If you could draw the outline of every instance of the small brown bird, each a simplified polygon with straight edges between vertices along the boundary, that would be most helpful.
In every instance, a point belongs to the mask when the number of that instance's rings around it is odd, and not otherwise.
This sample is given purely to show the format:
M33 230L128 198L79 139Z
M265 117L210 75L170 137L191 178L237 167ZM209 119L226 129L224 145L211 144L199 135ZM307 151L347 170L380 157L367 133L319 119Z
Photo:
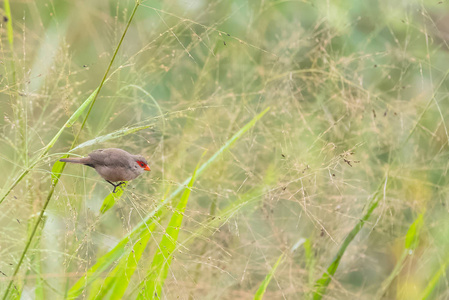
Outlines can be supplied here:
M113 194L115 192L117 187L125 183L123 181L129 181L134 179L141 175L145 171L151 171L144 157L140 155L133 155L124 150L116 148L109 148L107 149L101 149L91 152L87 157L79 158L68 158L60 159L61 162L66 162L82 164L93 168L109 183L114 186ZM119 182L118 184L114 184L113 182Z

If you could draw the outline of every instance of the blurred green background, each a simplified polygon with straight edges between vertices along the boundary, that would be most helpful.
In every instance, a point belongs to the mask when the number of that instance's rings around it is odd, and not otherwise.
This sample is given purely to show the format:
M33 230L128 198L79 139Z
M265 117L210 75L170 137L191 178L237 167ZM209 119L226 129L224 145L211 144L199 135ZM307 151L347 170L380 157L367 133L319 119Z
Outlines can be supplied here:
M200 1L169 0L165 1L141 1L106 81L75 145L135 126L150 126L142 130L74 150L80 156L99 148L117 147L146 156L152 171L130 183L122 198L104 215L98 210L111 188L92 169L68 164L45 212L45 220L32 243L15 284L23 297L38 299L64 299L69 289L100 257L109 251L165 197L191 176L197 164L205 161L255 116L270 106L270 111L195 181L185 213L176 251L160 298L166 299L251 299L281 254L285 254L265 292L265 299L304 299L313 295L315 284L328 267L347 236L364 214L377 191L380 195L377 207L346 250L323 299L449 299L447 270L449 233L447 173L448 168L449 6L448 1L256 1ZM52 165L67 152L82 124L82 117L64 132L44 158L37 155L100 83L132 13L135 1L21 1L10 1L11 17L2 6L0 57L0 168L3 174L3 195L24 169L31 169L0 205L0 292L5 290L32 228L50 190ZM169 220L163 218L155 229L123 298L135 299ZM406 240L412 224L419 224L412 247ZM95 293L86 289L80 299L95 298Z

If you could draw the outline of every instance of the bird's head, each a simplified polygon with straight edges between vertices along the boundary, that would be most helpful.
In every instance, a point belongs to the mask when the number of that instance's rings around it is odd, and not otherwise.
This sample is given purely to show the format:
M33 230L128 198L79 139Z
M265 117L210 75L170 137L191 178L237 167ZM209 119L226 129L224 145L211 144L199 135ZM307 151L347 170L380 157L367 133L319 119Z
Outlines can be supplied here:
M143 156L136 156L136 158L135 162L137 163L138 167L139 167L144 171L151 171L150 167L149 167L147 162Z

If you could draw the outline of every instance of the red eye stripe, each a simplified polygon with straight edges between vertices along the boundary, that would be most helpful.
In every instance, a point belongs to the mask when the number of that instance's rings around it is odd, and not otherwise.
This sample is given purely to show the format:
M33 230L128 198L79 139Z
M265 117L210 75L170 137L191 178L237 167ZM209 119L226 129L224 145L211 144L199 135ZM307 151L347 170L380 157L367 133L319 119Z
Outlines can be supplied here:
M149 171L150 171L150 170L149 166L145 163L141 161L136 161L144 170Z

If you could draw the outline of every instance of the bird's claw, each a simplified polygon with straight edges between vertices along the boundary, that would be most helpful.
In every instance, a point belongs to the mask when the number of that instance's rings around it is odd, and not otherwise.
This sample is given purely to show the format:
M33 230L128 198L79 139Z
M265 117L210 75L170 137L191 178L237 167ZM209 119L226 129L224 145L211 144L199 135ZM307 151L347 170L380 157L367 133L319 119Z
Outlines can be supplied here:
M116 185L114 185L113 193L117 192L116 191L116 188L122 186L120 185L124 185L127 183L123 182L121 182Z
M111 181L107 180L107 182L114 186L113 192L111 193L116 193L116 188L122 186L120 185L124 185L127 183L125 182L120 182L117 184L112 183Z

